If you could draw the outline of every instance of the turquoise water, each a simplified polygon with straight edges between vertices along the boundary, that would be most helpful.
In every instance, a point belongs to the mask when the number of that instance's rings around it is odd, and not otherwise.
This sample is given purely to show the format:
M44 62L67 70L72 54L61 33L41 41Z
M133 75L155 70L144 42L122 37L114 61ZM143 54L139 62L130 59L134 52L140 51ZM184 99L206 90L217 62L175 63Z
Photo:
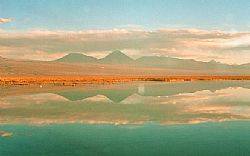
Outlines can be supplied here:
M0 140L0 155L7 156L17 156L21 155L30 156L42 155L51 156L64 156L73 155L77 156L92 155L102 156L119 155L157 155L186 156L212 156L219 156L223 155L228 156L237 156L248 155L250 151L249 145L250 145L250 122L238 122L211 123L195 125L188 125L162 126L154 124L147 124L142 126L128 125L124 125L120 126L99 124L95 125L77 124L49 125L38 126L22 125L8 125L0 126L2 130L15 132L15 136L2 138Z
M250 152L250 82L246 81L198 81L196 82L154 83L144 83L146 82L106 85L93 85L78 87L45 87L41 88L27 87L2 87L0 95L0 156L17 156L21 155L30 156L69 156L102 155L100 156L121 155L137 156L141 155L198 156L247 156Z

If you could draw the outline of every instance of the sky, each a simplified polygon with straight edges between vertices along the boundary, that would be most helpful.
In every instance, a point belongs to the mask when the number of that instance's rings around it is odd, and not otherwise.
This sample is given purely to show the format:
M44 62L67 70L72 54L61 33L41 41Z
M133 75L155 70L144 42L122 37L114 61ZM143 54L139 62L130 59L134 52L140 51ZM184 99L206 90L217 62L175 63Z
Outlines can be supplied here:
M52 60L72 52L78 52L97 57L103 57L113 50L121 50L126 54L134 58L149 55L166 56L203 61L215 60L223 63L236 64L249 63L250 57L250 0L135 0L38 0L0 0L0 56L10 58L23 59Z

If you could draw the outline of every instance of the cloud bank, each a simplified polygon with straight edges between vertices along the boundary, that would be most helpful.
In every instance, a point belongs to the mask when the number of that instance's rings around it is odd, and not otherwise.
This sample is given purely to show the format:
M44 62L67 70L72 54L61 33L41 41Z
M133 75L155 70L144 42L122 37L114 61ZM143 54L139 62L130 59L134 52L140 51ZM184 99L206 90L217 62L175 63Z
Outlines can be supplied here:
M53 60L72 52L79 52L99 58L103 57L112 51L117 49L121 50L126 54L134 58L137 58L143 56L166 56L187 59L193 59L201 61L207 61L214 60L231 64L241 64L250 62L250 32L228 32L216 30L184 29L160 29L152 31L137 29L133 30L129 29L114 29L110 30L101 30L79 31L32 31L22 32L6 31L0 30L0 55L4 57L20 59Z

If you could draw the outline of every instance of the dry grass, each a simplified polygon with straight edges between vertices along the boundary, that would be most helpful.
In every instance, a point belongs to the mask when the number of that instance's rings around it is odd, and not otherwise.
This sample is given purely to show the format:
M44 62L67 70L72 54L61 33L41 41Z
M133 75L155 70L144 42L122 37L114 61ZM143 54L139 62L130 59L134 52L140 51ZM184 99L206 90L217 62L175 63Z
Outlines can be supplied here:
M72 86L86 84L97 84L116 83L120 82L139 81L161 81L165 82L180 81L184 81L205 80L250 80L250 76L0 76L0 85L37 85L50 84L57 85Z

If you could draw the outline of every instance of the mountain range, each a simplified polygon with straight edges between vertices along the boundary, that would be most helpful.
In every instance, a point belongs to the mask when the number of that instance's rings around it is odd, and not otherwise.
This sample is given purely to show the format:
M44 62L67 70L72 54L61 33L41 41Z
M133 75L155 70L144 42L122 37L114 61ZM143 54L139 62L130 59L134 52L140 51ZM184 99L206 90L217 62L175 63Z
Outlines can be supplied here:
M134 62L134 60L126 55L120 51L116 50L117 51L114 51L105 57L100 59L98 59L94 57L89 56L79 53L71 53L59 59L55 60L57 62L62 62L79 63L91 63L108 64L129 64Z
M250 64L236 65L222 64L224 63L217 62L214 60L207 62L198 61L191 59L182 59L169 57L149 56L144 56L137 59L133 59L126 55L120 51L116 50L111 53L105 57L100 59L99 59L79 53L71 53L59 59L55 60L55 62L81 63L90 63L101 64L122 65L120 64L127 65L132 67L153 68L174 69L181 69L202 70L200 69L209 70L224 70L249 69L250 65Z
M144 56L137 59L133 59L118 50L112 52L104 58L98 59L94 57L85 55L80 53L71 53L63 57L56 60L50 61L19 60L9 59L0 57L0 76L11 75L250 75L250 64L234 65L224 64L213 60L209 62L198 61L191 59L182 59L169 57L149 56Z

